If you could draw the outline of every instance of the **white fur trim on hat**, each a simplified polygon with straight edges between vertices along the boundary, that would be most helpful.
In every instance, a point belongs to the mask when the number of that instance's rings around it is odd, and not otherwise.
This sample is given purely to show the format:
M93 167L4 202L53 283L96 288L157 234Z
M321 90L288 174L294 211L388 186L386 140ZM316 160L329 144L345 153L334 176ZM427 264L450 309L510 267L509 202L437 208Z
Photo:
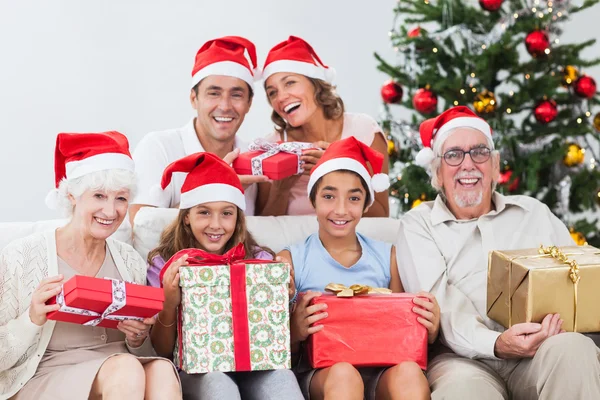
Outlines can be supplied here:
M133 172L135 171L134 161L127 155L122 153L102 153L77 161L73 161L65 163L66 179L72 179L80 177L93 172L115 169L121 169Z
M382 192L388 189L390 186L389 176L387 174L381 173L377 173L379 174L374 174L371 180L371 185L374 191L377 192Z
M240 208L241 210L245 210L246 206L245 197L241 191L233 186L226 184L218 184L216 183L199 186L189 191L181 193L179 209L187 209L203 203L224 201L232 203Z
M422 167L426 167L430 165L433 160L435 159L435 155L433 151L430 147L423 147L418 153L415 158L415 163L420 166Z
M198 71L193 75L191 87L195 87L201 80L211 75L218 75L229 76L241 79L248 83L251 87L253 84L255 79L249 69L243 65L232 61L223 61L208 65Z
M363 178L369 188L370 196L370 202L369 206L373 204L374 200L374 191L371 180L372 179L369 173L361 163L351 158L336 158L326 161L313 170L310 176L307 191L309 196L314 186L319 179L328 173L340 170L349 170L357 173Z
M46 195L45 199L45 203L48 208L52 210L57 210L58 208L59 203L58 199L59 197L59 193L58 189L53 189Z
M300 74L309 77L323 80L331 84L335 75L335 71L331 68L326 68L309 63L300 61L286 60L279 60L271 63L266 66L262 73L262 77L265 81L272 75L279 72L287 72Z

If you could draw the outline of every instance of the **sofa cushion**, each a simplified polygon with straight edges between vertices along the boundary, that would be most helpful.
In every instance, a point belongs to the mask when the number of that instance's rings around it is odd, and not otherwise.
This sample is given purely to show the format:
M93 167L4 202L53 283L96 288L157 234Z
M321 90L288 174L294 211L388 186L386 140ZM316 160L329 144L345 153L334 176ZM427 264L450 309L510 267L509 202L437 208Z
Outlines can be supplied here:
M277 253L287 246L301 241L311 234L317 231L318 227L316 216L279 216L277 217L247 217L248 230L252 233L258 243L270 248ZM171 209L144 207L136 214L134 224L134 248L146 259L147 254L158 245L160 235L166 226L175 219L179 211L178 209ZM357 228L359 232L369 237L394 244L399 227L399 221L391 218L362 218Z

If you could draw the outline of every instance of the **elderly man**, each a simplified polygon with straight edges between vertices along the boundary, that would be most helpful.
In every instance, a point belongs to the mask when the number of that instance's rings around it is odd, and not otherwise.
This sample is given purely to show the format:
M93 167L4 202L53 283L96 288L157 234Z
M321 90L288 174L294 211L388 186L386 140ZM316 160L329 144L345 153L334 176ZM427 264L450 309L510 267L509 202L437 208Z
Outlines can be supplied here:
M525 196L504 196L494 191L499 174L499 153L495 151L489 125L466 107L453 108L421 124L420 132L424 148L417 157L417 162L431 167L432 185L440 192L435 201L427 202L407 213L401 222L397 246L398 264L404 287L408 292L429 291L435 294L441 307L441 338L445 350L433 359L427 372L432 391L432 399L581 399L600 399L600 367L597 348L591 339L577 333L562 333L560 315L549 315L540 323L522 323L506 329L486 317L487 258L490 250L501 249L536 248L539 244L565 246L574 244L567 229L551 212L546 205L533 198Z
M245 151L248 146L235 136L252 104L253 92L253 83L256 78L257 58L254 44L245 38L234 36L228 36L208 41L197 52L192 73L190 101L196 115L186 125L181 128L149 133L138 144L133 154L138 178L137 193L128 212L132 223L138 210L145 206L170 208L179 206L181 187L184 181L185 174L178 174L173 178L173 182L163 193L160 189L160 182L164 169L171 163L190 154L204 151L213 153L230 163L237 155L237 151ZM240 179L244 187L247 206L246 215L253 215L257 191L255 183L268 181L266 176L243 175Z

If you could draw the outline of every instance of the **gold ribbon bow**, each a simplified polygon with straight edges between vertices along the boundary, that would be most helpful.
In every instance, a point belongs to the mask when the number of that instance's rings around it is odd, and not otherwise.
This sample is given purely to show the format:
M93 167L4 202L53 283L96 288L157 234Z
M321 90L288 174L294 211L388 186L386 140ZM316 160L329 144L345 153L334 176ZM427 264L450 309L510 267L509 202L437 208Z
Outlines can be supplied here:
M393 290L386 288L376 288L366 285L355 284L348 287L342 284L334 283L329 283L324 290L337 294L337 297L352 297L355 295L374 294L372 293L385 294L391 294Z
M549 255L559 261L566 264L570 267L569 273L569 277L573 283L574 293L574 315L573 332L577 332L577 314L578 292L578 284L581 278L578 265L575 260L570 260L559 248L555 246L545 247L541 244L538 252L542 255Z

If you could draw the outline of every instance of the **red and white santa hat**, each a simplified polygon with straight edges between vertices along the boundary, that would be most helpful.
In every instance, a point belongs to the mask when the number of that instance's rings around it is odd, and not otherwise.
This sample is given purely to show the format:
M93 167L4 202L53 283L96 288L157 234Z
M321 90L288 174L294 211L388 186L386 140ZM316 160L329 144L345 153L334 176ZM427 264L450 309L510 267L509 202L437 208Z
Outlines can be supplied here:
M384 156L380 153L354 137L350 137L337 141L331 144L311 171L307 190L309 195L317 181L322 177L329 173L340 170L347 170L352 171L361 176L368 186L370 194L370 206L374 201L374 192L381 192L387 190L390 186L388 174L381 173L384 160ZM372 176L366 164L369 163L373 172Z
M244 38L237 36L228 36L207 41L198 51L195 58L195 63L192 72L192 88L209 75L221 75L235 77L243 80L252 86L254 81L260 79L260 72L257 66L257 58L255 46L252 42Z
M440 144L448 138L450 132L456 128L472 128L481 131L488 139L489 137L493 149L492 133L491 128L487 122L478 116L466 106L456 106L445 111L436 117L424 121L420 126L420 134L422 143L424 147L419 152L415 158L416 164L424 167L429 166L435 158L433 150L434 144Z
M307 42L298 37L290 36L287 40L280 43L272 48L268 54L263 69L262 77L265 81L270 76L279 72L287 72L301 74L309 77L323 80L331 84L335 77L335 70L323 63L314 50Z
M45 201L47 206L52 209L56 209L58 205L58 188L61 180L78 178L93 172L115 169L120 169L135 172L135 167L129 149L128 139L121 133L113 131L98 133L59 133L56 140L55 155L55 188L46 197Z
M180 159L167 166L163 173L161 184L162 191L170 184L173 172L188 173L181 188L180 209L187 209L203 203L222 201L232 203L244 211L246 206L243 187L235 171L224 161L214 154L206 152L198 152Z

